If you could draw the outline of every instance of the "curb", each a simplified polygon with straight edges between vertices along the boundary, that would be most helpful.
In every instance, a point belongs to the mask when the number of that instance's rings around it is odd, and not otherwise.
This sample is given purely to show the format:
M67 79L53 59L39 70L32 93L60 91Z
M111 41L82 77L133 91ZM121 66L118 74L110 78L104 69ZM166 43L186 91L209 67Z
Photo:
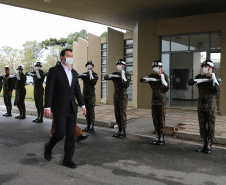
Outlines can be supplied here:
M189 140L202 141L202 140L199 134L195 133L188 132L179 131L175 132L174 138L175 137L181 139ZM213 143L218 144L222 144L226 145L226 137L215 136L213 142Z

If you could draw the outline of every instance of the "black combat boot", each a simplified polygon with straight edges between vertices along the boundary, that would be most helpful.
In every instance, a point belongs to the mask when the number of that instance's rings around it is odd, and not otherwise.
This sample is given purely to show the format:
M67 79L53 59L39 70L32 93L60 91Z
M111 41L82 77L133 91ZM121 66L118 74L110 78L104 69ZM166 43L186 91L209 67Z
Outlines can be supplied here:
M120 126L118 126L118 132L112 135L112 137L116 137L119 138L121 134L122 130L122 127Z
M43 113L40 113L40 116L38 118L35 122L38 123L42 123L43 121Z
M121 132L119 137L122 138L126 137L126 126L124 125L122 125L122 132Z
M156 137L154 141L152 141L152 144L157 145L158 145L159 141L159 134L160 133L156 132Z
M15 117L15 119L19 119L22 115L22 112L20 110L20 115Z
M26 119L26 117L25 112L22 112L22 115L18 118L21 119Z
M38 117L36 119L32 120L32 122L36 122L36 120L38 120L40 116L40 112L38 112Z
M5 117L11 117L12 116L11 111L8 111L5 115Z
M205 153L207 154L211 154L212 152L212 139L208 139L207 145Z
M161 146L165 144L164 137L164 133L160 133L159 136L160 134L159 139L159 143L157 143Z
M199 152L205 152L207 148L207 139L203 139L203 141L202 146L197 149L196 151Z
M95 123L91 122L89 130L90 133L93 133L94 131L94 124Z
M90 128L90 124L91 126L90 122L87 122L87 127L81 131L85 132L89 132Z

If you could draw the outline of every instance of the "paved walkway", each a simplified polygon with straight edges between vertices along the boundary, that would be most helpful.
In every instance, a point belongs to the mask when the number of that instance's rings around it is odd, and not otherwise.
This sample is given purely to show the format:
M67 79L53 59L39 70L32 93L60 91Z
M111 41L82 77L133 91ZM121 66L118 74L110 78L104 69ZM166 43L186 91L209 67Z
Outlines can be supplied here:
M198 118L197 111L193 110L181 109L167 108L166 119L166 133L169 135L173 135L180 138L189 139L200 140L199 131ZM148 135L153 134L153 129L154 131L153 124L151 114L151 109L138 109L129 106L127 110L127 117L128 123L127 127L128 133L143 135ZM96 120L95 125L106 127L111 127L111 128L115 127L114 107L111 105L106 105L102 106L96 106L95 108L96 116ZM226 116L217 115L216 119L215 134L215 143L226 144ZM33 115L37 115L37 114L34 102L30 102L26 101L27 114ZM78 123L86 123L85 118L82 114L81 108L79 109L78 116ZM4 105L3 98L0 98L0 111L5 111L5 107ZM13 106L13 112L18 114L18 110L16 106Z

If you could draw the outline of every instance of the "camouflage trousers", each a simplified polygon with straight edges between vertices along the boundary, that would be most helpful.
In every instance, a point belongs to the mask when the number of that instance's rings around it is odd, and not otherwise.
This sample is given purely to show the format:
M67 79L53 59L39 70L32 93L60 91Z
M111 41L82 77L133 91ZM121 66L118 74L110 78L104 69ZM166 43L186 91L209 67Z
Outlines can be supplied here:
M12 104L11 99L12 98L9 94L9 92L5 91L3 94L4 98L4 102L6 107L7 112L11 112L12 108Z
M114 97L114 107L115 115L116 123L119 125L117 126L122 126L126 127L127 119L127 113L126 115L128 100L128 95L126 94L127 95L122 98L123 97Z
M93 97L84 97L85 104L87 112L86 113L86 118L87 124L93 124L94 126L95 118L95 111L94 109L96 100L95 96Z
M44 115L43 114L44 110L43 100L44 92L44 88L36 89L35 87L34 92L35 106L36 106L38 114Z
M202 139L214 139L215 124L216 114L216 107L217 109L216 103L199 103L198 106L198 115L200 131L200 135Z
M166 110L166 106L165 104L159 105L153 105L152 103L152 113L153 123L155 128L155 132L158 133L164 133L165 129L165 120Z
M20 113L25 113L26 111L25 103L26 89L24 88L22 89L16 90L16 103Z

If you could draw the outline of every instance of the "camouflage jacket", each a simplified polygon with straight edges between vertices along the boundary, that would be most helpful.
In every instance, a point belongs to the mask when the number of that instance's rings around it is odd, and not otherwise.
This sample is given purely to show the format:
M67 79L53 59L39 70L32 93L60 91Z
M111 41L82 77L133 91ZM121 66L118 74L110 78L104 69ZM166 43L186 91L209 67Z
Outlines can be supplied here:
M165 103L165 95L166 93L169 89L169 77L165 74L164 73L165 80L168 85L166 86L162 84L161 80L161 76L158 74L151 74L147 77L152 78L154 78L160 80L158 81L150 81L148 82L152 90L152 104L158 105L162 105L160 104Z
M13 91L14 87L14 79L9 77L9 75L3 75L2 78L0 88L0 92L2 89L2 83L3 85L3 91L4 93L11 92Z
M35 75L31 77L33 77L33 82L34 88L38 88L43 87L43 83L45 78L45 72L41 70L39 70L39 75L40 73L41 78L38 78L36 74L36 71L30 72L31 73Z
M220 93L221 80L222 79L216 76L216 78L219 84L219 86L215 83L214 87L213 85L213 81L211 80L209 82L205 82L197 84L197 86L199 90L199 100L205 102L203 103L208 103L215 102L215 95ZM188 85L190 85L190 86L195 84L194 79L211 79L211 77L210 77L206 75L199 74L193 79L191 79L188 81Z
M90 79L89 72L83 73L84 74L88 76L78 76L79 79L80 77L83 81L83 94L84 98L87 97L95 97L95 86L97 82L98 78L98 77L97 73L96 73L92 71L92 72L94 79Z
M121 76L119 78L117 77L108 78L110 77L108 75L105 75L104 79L107 80L112 80L114 84L115 89L114 92L114 97L124 97L122 96L127 95L126 90L129 87L131 79L131 75L127 72L125 72L125 76L127 80L128 81L122 81L121 74L120 72L115 72L111 74L113 75L117 75Z
M20 79L19 81L16 77L15 79L16 81L15 88L17 90L24 89L26 84L26 77L24 73L19 73Z

